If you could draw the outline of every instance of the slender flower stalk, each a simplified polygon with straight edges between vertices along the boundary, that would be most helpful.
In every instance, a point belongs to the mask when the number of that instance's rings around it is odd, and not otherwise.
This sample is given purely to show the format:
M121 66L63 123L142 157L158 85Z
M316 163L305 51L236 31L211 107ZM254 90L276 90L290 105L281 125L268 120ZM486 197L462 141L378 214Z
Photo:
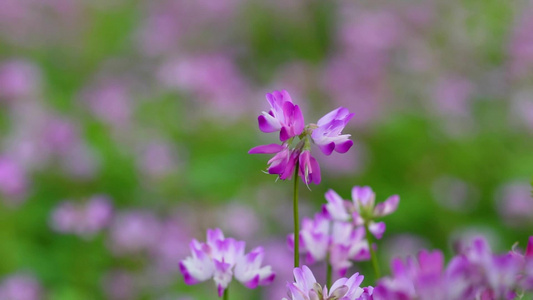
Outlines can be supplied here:
M366 239L368 243L368 247L370 252L371 260L376 278L377 279L381 277L380 275L380 271L379 264L378 262L376 253L372 245L373 243L372 239L372 235L369 229L369 225L366 221L364 225L366 234Z
M326 284L327 286L331 286L332 278L332 264L330 262L328 257L327 264L327 269L326 280Z
M299 165L298 167L299 162L296 162L295 173L294 185L293 202L293 210L294 228L294 232L297 233L299 232L299 221L298 200L298 185L299 181L296 177L298 173ZM299 238L295 238L294 241L294 268L300 267L299 266Z
M224 290L223 299L224 300L228 300L229 298L229 291L228 293L229 288L227 288Z

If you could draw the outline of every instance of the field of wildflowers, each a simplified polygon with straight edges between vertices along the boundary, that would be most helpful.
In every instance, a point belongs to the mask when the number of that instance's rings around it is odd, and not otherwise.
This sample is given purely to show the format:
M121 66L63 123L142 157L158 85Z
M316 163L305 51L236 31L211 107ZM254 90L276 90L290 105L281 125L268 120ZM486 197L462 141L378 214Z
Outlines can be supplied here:
M474 299L531 299L533 290L533 2L497 0L429 1L165 0L0 0L0 300L120 300L263 299L267 300Z

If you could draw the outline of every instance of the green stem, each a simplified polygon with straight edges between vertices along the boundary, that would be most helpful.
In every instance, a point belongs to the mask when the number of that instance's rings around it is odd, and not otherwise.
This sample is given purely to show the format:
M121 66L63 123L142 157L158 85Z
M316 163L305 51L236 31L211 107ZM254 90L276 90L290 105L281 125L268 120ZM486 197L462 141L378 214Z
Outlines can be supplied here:
M229 287L227 287L224 291L223 296L223 300L227 300L229 299L228 296L229 293L228 290Z
M327 272L326 285L328 288L329 289L331 288L332 278L332 266L330 262L328 257L327 268Z
M371 257L371 259L374 270L376 276L376 280L380 278L380 271L376 254L372 246L372 239L373 241L372 235L369 229L368 223L366 222L365 221L364 228L365 226L366 237Z
M296 162L294 176L294 185L293 204L293 208L294 230L294 268L299 267L299 224L298 201L298 185L299 181L298 176L299 163L298 160Z

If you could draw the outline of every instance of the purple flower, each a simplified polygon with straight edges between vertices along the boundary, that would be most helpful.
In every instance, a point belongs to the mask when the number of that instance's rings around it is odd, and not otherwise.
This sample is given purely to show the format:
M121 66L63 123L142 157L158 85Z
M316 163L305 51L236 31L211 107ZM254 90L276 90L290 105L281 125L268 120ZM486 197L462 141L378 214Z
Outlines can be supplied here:
M321 180L320 169L319 165L315 158L311 155L309 150L304 150L299 157L299 175L303 180L305 184L309 184L311 182L317 184L319 184Z
M310 152L312 142L318 145L327 156L334 150L340 153L346 153L354 143L347 138L351 135L341 135L341 131L353 116L347 109L341 107L329 113L318 121L318 124L310 124L305 126L303 117L300 108L292 103L290 95L285 90L281 92L277 91L267 94L267 99L270 104L271 108L268 112L264 112L258 118L259 127L261 131L266 132L280 131L280 139L283 145L272 144L255 147L250 150L250 154L262 153L277 154L269 161L268 174L278 174L280 179L290 179L296 163L299 164L298 174L306 184L312 183L319 184L321 180L320 168L318 163ZM299 142L293 141L298 136Z
M39 282L33 277L29 275L17 274L11 276L4 279L0 286L0 300L37 300L42 299L42 289Z
M275 144L262 145L253 148L247 153L252 154L275 154L275 156L268 161L269 166L267 170L269 174L278 174L280 179L284 180L287 179L291 179L293 174L294 170L299 154L297 150L292 150L287 146L289 145L285 143L281 145Z
M17 199L21 197L25 194L27 187L27 181L25 172L22 167L18 165L15 161L5 157L0 157L0 193L9 198L15 198Z
M85 238L90 238L107 226L111 220L113 212L113 208L109 199L104 196L94 196L85 203L79 204L69 201L63 202L56 207L52 213L51 218L51 225L56 231L64 233L71 233L76 234Z
M350 149L353 144L353 141L349 140L350 135L346 134L342 135L341 132L354 115L353 113L349 113L348 109L340 107L327 114L319 120L317 124L318 128L314 129L312 135L313 140L325 155L329 155L334 151L341 153L345 153Z
M161 223L151 211L134 210L123 212L116 216L113 221L110 228L110 247L113 252L118 255L130 254L148 250L156 243L158 242L161 234Z
M233 276L247 287L252 289L260 285L266 285L271 283L274 279L275 275L272 271L270 266L261 267L264 254L263 248L259 247L244 255L245 242L225 237L220 229L207 229L207 243L202 243L193 238L190 247L192 255L181 261L179 265L181 273L183 274L185 283L191 285L213 278L217 287L219 298L223 295L224 291L231 281Z
M325 196L328 204L324 205L323 209L333 220L344 221L351 219L355 226L359 226L364 224L368 224L369 230L377 239L381 239L386 227L384 222L374 222L375 218L386 216L394 212L397 208L400 198L396 195L390 197L382 203L375 205L375 194L369 186L361 187L355 186L352 190L352 202L343 200L337 193L332 190L328 191Z
M300 244L300 252L305 255L305 259L308 264L313 264L317 262L326 260L328 257L330 263L335 271L342 276L352 264L351 260L358 261L367 260L370 258L369 254L368 243L365 238L365 230L362 226L356 227L350 222L331 221L328 216L322 213L316 213L314 219L306 218L302 219L302 227L299 234ZM294 235L290 234L287 241L289 246L294 252Z
M272 108L267 112L263 112L258 118L259 127L262 132L271 132L280 131L280 140L285 141L292 137L300 135L303 131L305 125L302 113L298 105L294 105L288 92L284 90L282 91L275 91L272 93L267 93L266 98Z
M356 273L349 278L341 278L333 283L329 290L327 286L322 287L316 280L312 272L305 264L302 268L295 268L293 272L294 274L295 282L286 284L289 298L285 298L282 300L357 300L368 299L372 294L373 289L371 287L363 289L360 285L365 277Z

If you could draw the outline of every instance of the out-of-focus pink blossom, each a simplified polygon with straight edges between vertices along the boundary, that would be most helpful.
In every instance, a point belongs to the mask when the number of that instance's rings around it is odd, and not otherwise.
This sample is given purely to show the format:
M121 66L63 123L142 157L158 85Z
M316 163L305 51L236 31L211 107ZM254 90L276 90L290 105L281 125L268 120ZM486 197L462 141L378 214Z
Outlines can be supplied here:
M79 235L85 238L90 238L106 227L112 219L113 209L111 202L106 196L93 196L86 202L82 204L78 204L70 201L63 202L54 209L51 216L51 225L56 231L64 233L70 233Z
M32 276L23 274L14 274L4 279L0 285L0 300L38 300L43 299L43 291L41 286L37 279Z
M479 193L477 189L470 184L458 178L447 176L441 176L433 184L433 195L436 201L442 206L455 211L462 212L468 212L475 208L479 199Z
M41 76L38 67L29 62L21 60L13 60L11 61L7 61L0 64L0 100L3 99L11 100L30 97L35 95L40 89Z
M257 247L248 254L244 254L245 242L235 240L231 238L225 238L221 229L207 230L207 242L203 243L199 242L194 238L190 244L190 248L193 255L180 262L180 270L182 273L186 284L195 284L213 278L217 286L218 295L220 298L231 281L233 276L247 287L253 289L260 285L268 285L274 280L275 275L272 271L270 266L261 266L263 260L264 252L263 247Z
M205 54L186 57L166 62L161 66L158 72L157 77L164 87L177 90L186 93L188 99L195 100L190 104L197 106L200 113L219 118L222 114L226 119L229 117L234 118L239 116L245 111L248 106L246 100L249 96L249 85L243 77L235 64L230 57L222 54Z
M516 181L518 182L511 182L501 187L497 193L496 198L497 211L503 219L505 223L511 226L521 228L519 227L527 226L533 223L533 198L531 195L531 185L526 181L522 182Z
M118 80L112 80L101 81L84 91L81 97L92 112L98 119L117 128L122 128L126 127L130 124L134 106L134 102L131 93L127 84Z
M525 91L520 91L512 98L510 111L511 115L510 118L512 121L512 123L518 125L518 127L524 127L531 132L533 132L533 90L523 90Z
M247 239L252 238L256 236L261 227L261 218L257 211L251 207L240 203L232 203L222 210L219 218L220 222L223 226L224 231L229 232L238 238Z
M127 300L132 299L138 294L139 290L139 285L134 275L126 271L116 270L109 273L103 278L102 283L105 293L108 298L112 300Z
M156 178L162 177L176 171L179 163L177 156L176 151L172 145L163 141L154 141L142 146L140 151L137 164L141 170L149 176Z
M0 193L6 197L16 202L19 202L26 192L28 184L26 176L24 169L20 166L13 160L7 157L0 157Z
M468 117L471 112L469 101L474 89L473 84L468 79L457 76L447 76L449 77L440 78L437 83L432 94L434 95L433 100L438 114L446 116L451 116Z
M138 210L132 210L130 211L124 211L118 214L114 219L110 228L110 237L109 246L114 253L118 255L133 254L143 251L148 251L159 240L161 233L161 224L157 217L152 213L148 211Z
M510 72L516 77L521 78L531 74L531 69L533 65L533 33L531 29L533 26L533 9L530 8L523 11L517 21L513 30L508 48L508 52L510 57Z

